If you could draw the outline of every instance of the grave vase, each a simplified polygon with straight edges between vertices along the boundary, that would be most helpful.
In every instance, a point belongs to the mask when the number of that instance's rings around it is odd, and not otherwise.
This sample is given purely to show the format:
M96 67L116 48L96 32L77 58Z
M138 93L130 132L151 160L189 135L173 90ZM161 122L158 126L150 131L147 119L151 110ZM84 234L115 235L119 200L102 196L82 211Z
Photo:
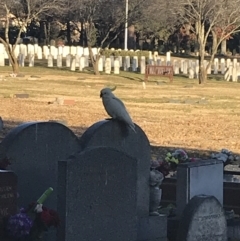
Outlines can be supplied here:
M162 189L161 189L157 186L153 187L150 187L150 193L149 210L149 215L152 216L159 216L158 209L158 208L160 204L162 193Z

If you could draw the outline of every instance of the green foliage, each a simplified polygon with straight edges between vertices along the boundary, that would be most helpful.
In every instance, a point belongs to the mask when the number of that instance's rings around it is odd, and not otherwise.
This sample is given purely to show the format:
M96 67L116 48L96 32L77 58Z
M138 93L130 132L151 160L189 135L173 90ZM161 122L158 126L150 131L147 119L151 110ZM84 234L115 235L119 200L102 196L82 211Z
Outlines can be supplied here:
M123 57L127 56L132 57L136 56L140 57L143 56L148 57L149 55L149 51L134 51L118 50L112 50L107 48L100 50L100 54L105 56L108 57L112 56L117 57L121 56Z

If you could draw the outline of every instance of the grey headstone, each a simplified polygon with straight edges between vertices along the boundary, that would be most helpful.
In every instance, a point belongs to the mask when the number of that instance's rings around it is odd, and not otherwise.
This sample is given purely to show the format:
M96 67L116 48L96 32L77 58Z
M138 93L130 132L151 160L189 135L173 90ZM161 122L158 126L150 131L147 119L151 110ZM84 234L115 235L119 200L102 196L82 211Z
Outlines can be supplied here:
M199 195L210 195L214 196L218 199L221 204L223 204L223 163L224 162L212 159L208 160L202 160L194 162L184 163L178 165L177 172L176 200L177 204L177 208L176 212L178 217L181 215L186 205L194 196Z
M138 195L137 207L139 216L145 216L149 214L149 195L146 195L149 193L150 161L150 144L148 139L146 135L143 131L139 126L135 124L136 128L136 133L130 130L126 129L126 126L120 122L115 120L105 120L96 123L87 129L87 130L82 136L80 140L81 145L82 149L95 146L106 146L116 148L123 151L128 154L132 156L138 160L138 171L137 169L138 177L138 190L137 197Z
M152 240L163 241L167 241L167 216L163 215L159 215L161 216L150 216L143 218L140 219L138 226L138 236L137 240L140 241Z
M208 196L200 195L192 198L184 210L183 214L180 221L178 230L177 241L222 241L227 241L227 224L223 208L217 199L213 196Z
M18 176L19 205L24 207L33 201L36 201L40 196L48 187L52 187L54 191L50 198L46 200L46 205L50 208L56 208L57 204L57 170L58 160L66 159L70 155L80 150L79 141L73 132L65 126L59 123L49 122L29 122L21 125L13 129L3 140L0 146L0 157L2 158L7 157L11 163L11 168Z
M16 214L17 210L17 175L11 171L5 170L0 170L0 240L3 240L4 232L3 226L4 218L9 217L7 216L12 215Z
M58 209L61 220L61 226L58 231L58 241L72 241L79 240L84 241L99 240L106 241L110 240L119 241L135 241L137 237L137 167L138 163L137 159L131 157L125 153L110 147L94 147L86 150L73 156L69 159L65 161L59 161L58 174Z

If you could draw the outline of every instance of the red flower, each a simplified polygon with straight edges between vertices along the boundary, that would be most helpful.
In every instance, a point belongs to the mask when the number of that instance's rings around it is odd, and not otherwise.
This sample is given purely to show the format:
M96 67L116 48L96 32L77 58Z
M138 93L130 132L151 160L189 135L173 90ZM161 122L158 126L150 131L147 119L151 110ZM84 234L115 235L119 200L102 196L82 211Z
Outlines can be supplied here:
M58 215L56 211L49 209L48 209L45 207L43 207L43 211L40 214L40 218L43 223L48 227L55 226L55 227L59 226L60 222L59 216Z

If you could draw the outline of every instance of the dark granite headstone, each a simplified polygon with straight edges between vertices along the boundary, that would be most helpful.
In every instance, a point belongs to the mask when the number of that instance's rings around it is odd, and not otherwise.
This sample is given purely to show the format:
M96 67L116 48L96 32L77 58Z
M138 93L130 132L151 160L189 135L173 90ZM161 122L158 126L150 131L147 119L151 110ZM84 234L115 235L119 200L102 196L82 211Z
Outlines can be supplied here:
M11 164L10 168L17 174L18 178L19 206L25 207L30 203L37 200L42 193L49 187L53 187L54 191L50 198L46 200L46 205L51 208L57 208L57 169L58 161L66 158L73 153L80 151L80 147L78 139L72 131L62 124L51 122L32 122L23 124L13 129L3 140L0 146L0 158L6 157L10 160Z
M213 196L198 195L192 198L185 208L180 221L178 230L177 241L222 241L227 241L227 224L223 208L219 201Z
M11 171L0 170L0 240L2 241L4 238L4 224L4 218L6 218L10 216L10 215L14 215L17 211L17 178L16 174Z
M72 241L76 240L87 241L95 240L110 241L135 241L137 237L137 170L138 160L119 150L109 147L92 147L71 157L65 161L59 161L58 174L58 210L60 214L61 222L61 226L58 231L58 241Z
M81 146L83 150L89 147L104 146L116 148L124 152L138 160L137 171L137 183L138 187L137 192L137 208L139 217L144 217L149 214L149 193L150 161L150 144L148 139L146 135L143 131L139 126L135 124L136 128L136 133L129 129L129 130L123 125L119 122L115 120L105 120L96 123L87 129L80 139Z

